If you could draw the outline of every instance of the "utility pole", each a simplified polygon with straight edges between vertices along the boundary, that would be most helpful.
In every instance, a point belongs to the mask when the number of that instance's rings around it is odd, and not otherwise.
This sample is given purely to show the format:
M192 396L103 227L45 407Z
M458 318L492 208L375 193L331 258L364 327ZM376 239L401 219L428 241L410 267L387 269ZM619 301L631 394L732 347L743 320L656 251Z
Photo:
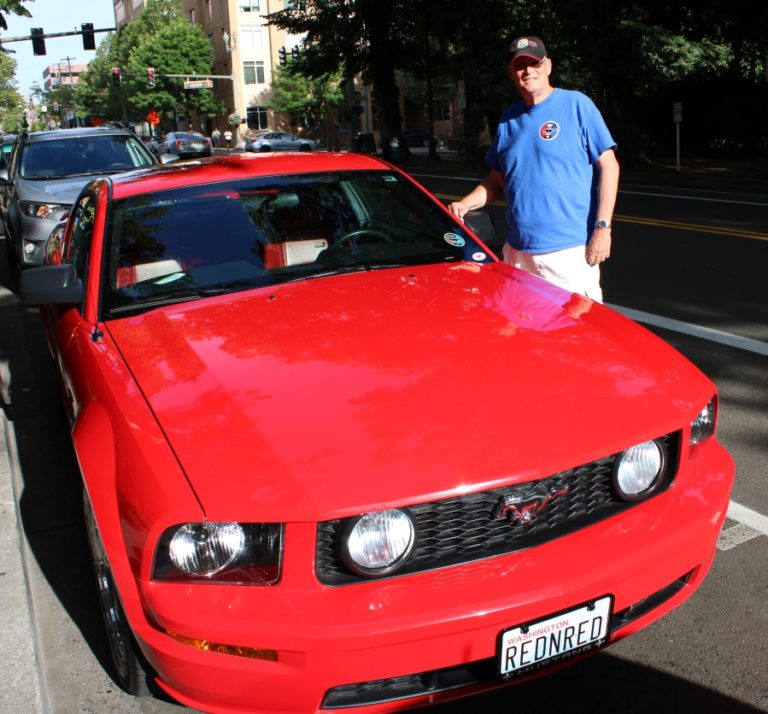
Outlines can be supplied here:
M67 63L68 76L67 89L68 94L64 95L68 98L66 113L74 112L73 95L72 96L73 88L73 81L71 61L76 58L67 56L59 61ZM67 126L70 124L70 119L65 113Z

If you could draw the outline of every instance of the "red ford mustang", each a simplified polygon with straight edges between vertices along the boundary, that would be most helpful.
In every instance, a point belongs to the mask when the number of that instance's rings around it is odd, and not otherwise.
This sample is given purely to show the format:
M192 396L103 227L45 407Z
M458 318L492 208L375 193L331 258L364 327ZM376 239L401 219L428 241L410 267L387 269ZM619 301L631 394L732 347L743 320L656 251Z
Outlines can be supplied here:
M21 275L22 298L41 305L49 343L57 365L82 477L86 522L117 679L130 693L146 692L147 675L180 702L211 712L392 711L497 687L591 651L646 626L691 596L711 566L733 479L734 463L715 437L717 397L713 383L667 344L619 314L498 262L482 242L405 174L371 156L315 153L306 155L241 156L154 168L94 181L82 191L66 227L51 236L46 265Z

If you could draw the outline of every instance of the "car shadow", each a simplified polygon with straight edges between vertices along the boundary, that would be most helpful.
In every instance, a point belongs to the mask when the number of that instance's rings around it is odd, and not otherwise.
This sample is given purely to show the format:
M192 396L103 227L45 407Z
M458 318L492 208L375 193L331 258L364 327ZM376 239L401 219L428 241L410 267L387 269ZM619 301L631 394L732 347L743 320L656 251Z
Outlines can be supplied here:
M3 407L14 428L20 470L19 479L20 492L19 507L23 532L41 574L105 672L111 672L109 652L100 617L83 521L79 474L58 392L58 385L42 331L42 325L36 308L25 307L7 287L14 283L4 256L0 261L0 323L3 337L0 348ZM456 702L434 705L425 709L436 714L463 714L468 711L505 714L523 709L540 714L575 712L623 714L696 712L700 714L760 714L761 710L680 677L619 658L607 650L548 676ZM156 687L153 692L162 703L176 704ZM136 705L135 711L149 712L147 702ZM56 688L48 686L55 710ZM66 679L59 670L56 680Z

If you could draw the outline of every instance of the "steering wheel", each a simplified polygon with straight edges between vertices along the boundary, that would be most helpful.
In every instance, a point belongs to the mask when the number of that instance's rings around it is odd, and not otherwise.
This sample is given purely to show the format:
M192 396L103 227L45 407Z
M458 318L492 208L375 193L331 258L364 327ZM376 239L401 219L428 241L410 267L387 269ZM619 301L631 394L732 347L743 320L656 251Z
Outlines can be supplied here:
M387 234L380 230L369 228L361 228L350 232L332 241L328 249L337 248L347 241L351 243L356 242L358 238L365 236L376 239L377 241L389 243L394 243L393 239Z

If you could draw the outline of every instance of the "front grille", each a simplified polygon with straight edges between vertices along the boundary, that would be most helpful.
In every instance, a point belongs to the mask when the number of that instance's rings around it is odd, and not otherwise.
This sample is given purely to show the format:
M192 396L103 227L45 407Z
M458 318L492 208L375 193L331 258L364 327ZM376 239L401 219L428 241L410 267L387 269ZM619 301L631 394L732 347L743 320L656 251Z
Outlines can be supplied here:
M388 577L424 571L529 548L585 527L634 506L616 496L612 483L612 473L618 453L540 480L439 501L413 505L406 509L416 525L416 542L408 560ZM369 579L353 572L345 566L340 555L342 538L351 519L340 519L319 523L318 528L316 564L318 579L327 585L341 585ZM533 492L551 495L553 500L539 499L545 502L531 521L496 517L500 502L506 497ZM656 439L667 452L661 486L657 493L668 487L677 469L680 446L680 432Z

